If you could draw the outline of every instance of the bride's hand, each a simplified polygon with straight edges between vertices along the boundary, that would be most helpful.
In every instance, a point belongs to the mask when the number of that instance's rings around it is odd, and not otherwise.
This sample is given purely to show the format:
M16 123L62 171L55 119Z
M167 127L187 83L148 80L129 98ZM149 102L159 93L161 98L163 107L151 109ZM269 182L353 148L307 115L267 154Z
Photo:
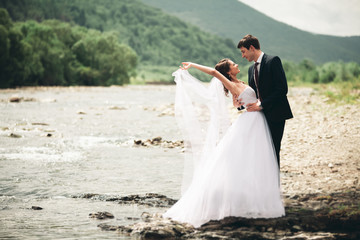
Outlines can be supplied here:
M180 69L185 70L189 69L192 65L192 63L190 62L182 62L182 66L180 66Z

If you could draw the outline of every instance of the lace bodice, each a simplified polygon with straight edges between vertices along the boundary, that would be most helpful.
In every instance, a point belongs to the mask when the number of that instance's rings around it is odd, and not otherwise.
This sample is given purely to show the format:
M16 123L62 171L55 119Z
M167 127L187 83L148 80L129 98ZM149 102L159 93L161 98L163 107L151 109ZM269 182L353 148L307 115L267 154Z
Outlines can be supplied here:
M248 86L248 87L245 88L243 92L239 95L238 99L242 98L242 102L244 103L243 106L245 106L250 103L254 103L258 101L257 100L255 92L252 88Z

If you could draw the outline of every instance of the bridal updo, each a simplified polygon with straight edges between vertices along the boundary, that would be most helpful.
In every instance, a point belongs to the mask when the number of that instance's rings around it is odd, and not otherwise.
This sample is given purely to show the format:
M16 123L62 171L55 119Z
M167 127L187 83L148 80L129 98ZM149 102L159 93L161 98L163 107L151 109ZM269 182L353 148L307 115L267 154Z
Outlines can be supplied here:
M218 71L228 79L230 80L228 81L233 81L228 73L230 70L230 62L229 64L230 59L226 58L225 58L221 60L215 65L215 69ZM224 91L226 96L228 96L228 94L229 90L224 86Z

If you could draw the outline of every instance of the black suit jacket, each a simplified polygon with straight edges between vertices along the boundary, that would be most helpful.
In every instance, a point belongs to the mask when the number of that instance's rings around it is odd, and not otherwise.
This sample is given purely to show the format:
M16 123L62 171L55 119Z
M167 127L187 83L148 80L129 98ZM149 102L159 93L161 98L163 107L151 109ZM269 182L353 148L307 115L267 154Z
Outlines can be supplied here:
M268 121L280 121L292 118L293 116L287 97L288 88L285 73L283 69L281 61L279 57L275 56L271 56L264 54L261 62L259 76L259 93L262 99L262 103L263 111ZM248 73L249 85L254 89L257 95L257 89L255 84L254 75L254 64L249 68Z

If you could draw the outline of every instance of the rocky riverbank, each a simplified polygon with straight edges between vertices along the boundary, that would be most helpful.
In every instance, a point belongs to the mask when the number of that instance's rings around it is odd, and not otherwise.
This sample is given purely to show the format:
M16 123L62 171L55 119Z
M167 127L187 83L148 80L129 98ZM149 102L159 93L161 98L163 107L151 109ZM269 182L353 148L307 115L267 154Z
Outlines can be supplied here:
M105 201L117 204L160 208L157 215L148 213L121 216L117 213L107 209L100 212L89 213L90 221L98 225L99 229L115 231L130 238L157 239L183 238L188 239L359 239L359 220L360 124L359 104L330 103L327 98L310 88L290 88L288 97L295 117L287 122L281 150L281 184L287 216L277 219L244 219L231 217L218 221L209 222L197 230L188 225L161 218L161 213L174 204L176 200L157 194L114 196L95 194L76 195L72 197L86 199L82 204L87 205L88 201ZM106 161L92 161L97 158L102 160L98 150L91 151L83 148L93 139L101 150L105 146L117 153L117 148L130 149L132 154L137 154L146 148L159 154L172 151L181 154L184 144L180 136L162 130L174 126L174 105L167 101L173 94L168 93L168 89L159 90L155 98L170 94L164 100L147 104L148 94L155 92L153 88L146 90L134 87L128 88L35 88L16 90L2 90L3 95L0 101L3 105L2 113L5 117L1 126L4 149L14 143L21 145L37 142L43 142L34 148L23 148L22 157L32 154L34 162L42 162L54 161L45 166L58 168L61 163L54 163L64 159L69 168L63 167L60 175L70 179L56 177L53 182L59 181L72 187L73 182L81 183L76 190L70 189L67 194L82 191L92 191L91 185L114 185L116 189L108 189L103 192L116 192L123 186L137 190L138 185L124 184L114 184L120 180L106 179L103 175L96 177L96 181L87 175L73 180L70 169L76 169L77 165L71 164L77 156L67 159L69 149L82 156L84 151L90 158L85 160L92 169L101 169L112 158L117 159L110 163L110 170L104 174L124 176L125 172L114 172L115 166L129 167L132 171L128 181L145 175L155 174L145 180L151 183L158 177L154 168L147 172L126 162L121 166L118 156L114 157L110 154L106 154ZM18 151L15 147L9 152L3 149L3 156L10 159L4 167L19 162L17 179L23 178L38 179L43 171L27 176L22 166L30 166L29 162L15 161ZM158 159L157 155L144 160L140 165L163 167L162 171L166 171L175 164L164 165L168 159L155 162L149 160ZM119 226L115 222L112 226L106 219L124 219L131 218L132 224ZM101 136L91 138L87 137L76 139L83 145L77 145L76 149L69 147L76 143L62 136ZM24 231L28 225L23 225L23 217L16 212L15 216L19 216L14 229ZM30 209L43 213L47 206L37 203ZM133 128L133 123L143 120L144 116L152 117L151 121L146 122ZM57 229L57 218L53 225L39 225L39 229ZM152 189L160 189L166 194L174 186L170 184L165 189L163 185ZM173 171L161 177L167 180L175 173ZM37 185L23 185L24 192ZM132 104L128 103L129 96L136 96L141 99L134 98ZM59 147L48 148L55 145L50 141L60 141ZM131 132L131 137L111 139L114 136L128 136ZM44 175L40 184L44 183L50 176ZM130 125L123 121L132 115ZM235 118L240 114L234 110L231 115ZM20 188L18 182L14 182L13 189ZM120 95L125 96L123 101L118 101ZM53 185L50 189L56 189L58 185ZM128 160L130 153L123 156ZM78 169L75 176L81 176ZM107 99L103 103L97 99ZM112 234L98 230L102 234ZM7 177L14 179L15 174ZM172 125L163 125L170 121ZM66 102L62 94L66 94ZM60 189L58 195L65 190ZM78 217L73 217L75 223ZM101 191L95 188L94 192Z
M144 212L141 216L141 221L127 226L115 226L104 223L100 223L98 227L105 231L117 231L119 234L142 239L258 239L356 239L360 239L360 231L359 227L360 221L360 190L358 189L353 191L334 193L328 195L314 194L309 194L299 195L294 198L285 198L286 208L286 216L281 218L269 219L248 219L237 217L228 217L219 221L211 221L196 229L190 225L162 218L161 214L151 214ZM150 193L142 196L138 195L122 196L107 196L95 194L86 194L73 197L97 200L110 201L120 204L136 204L150 206L163 207L164 211L177 201L158 194ZM114 218L111 213L103 212L91 213L90 217L99 219Z
M118 231L122 234L147 239L174 239L178 238L191 239L360 239L360 203L359 199L360 143L360 114L358 105L330 104L326 98L313 89L301 88L291 88L289 94L289 99L295 118L287 121L283 142L281 156L281 177L286 213L286 217L275 219L248 219L229 217L219 221L212 221L195 230L189 225L175 222L168 219L163 219L160 214L151 215L144 212L141 222L126 226L113 226L105 224L98 224L102 230ZM138 146L168 146L159 137L144 141L138 140L133 143ZM167 108L159 108L159 116L165 115L162 113L172 114L171 105ZM233 112L233 118L237 116L238 112ZM182 147L180 143L177 147Z

